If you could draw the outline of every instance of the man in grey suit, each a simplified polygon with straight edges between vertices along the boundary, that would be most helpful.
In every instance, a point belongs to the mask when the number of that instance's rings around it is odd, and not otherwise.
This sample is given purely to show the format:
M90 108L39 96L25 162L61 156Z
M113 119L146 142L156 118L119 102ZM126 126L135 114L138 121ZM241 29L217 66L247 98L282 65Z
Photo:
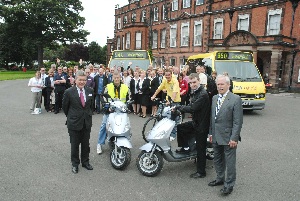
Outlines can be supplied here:
M210 129L209 133L212 135L212 143L214 151L214 163L217 175L217 179L207 185L212 186L225 185L221 190L222 195L227 195L231 193L233 189L236 179L236 151L238 142L240 139L240 134L242 126L243 120L243 111L241 98L229 91L230 85L230 80L228 76L222 75L218 75L216 79L218 94L213 97L212 104L211 114ZM225 176L225 171L226 173L226 179Z
M71 152L72 172L76 174L78 171L78 165L80 164L79 153L79 146L81 143L81 160L82 166L88 170L92 170L93 168L89 162L89 155L90 151L89 142L91 129L92 125L93 99L93 89L85 86L87 81L87 77L84 71L81 70L76 73L75 81L76 85L66 90L63 97L63 102L62 107L64 112L67 117L67 123L68 131L70 138L71 148Z

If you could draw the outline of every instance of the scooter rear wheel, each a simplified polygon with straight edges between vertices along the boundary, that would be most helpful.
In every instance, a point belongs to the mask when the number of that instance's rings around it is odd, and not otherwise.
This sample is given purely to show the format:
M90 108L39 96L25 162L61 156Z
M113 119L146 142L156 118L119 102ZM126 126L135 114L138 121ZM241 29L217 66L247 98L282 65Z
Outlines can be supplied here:
M110 153L110 159L112 167L118 170L122 170L126 168L130 163L131 159L131 154L130 149L123 147L119 147L115 148L117 149L115 153L115 149L112 149Z
M161 172L164 163L163 158L160 152L156 151L153 154L151 158L150 159L150 155L151 153L144 151L142 151L139 155L136 161L136 164L138 169L142 174L146 176L153 177L157 175Z

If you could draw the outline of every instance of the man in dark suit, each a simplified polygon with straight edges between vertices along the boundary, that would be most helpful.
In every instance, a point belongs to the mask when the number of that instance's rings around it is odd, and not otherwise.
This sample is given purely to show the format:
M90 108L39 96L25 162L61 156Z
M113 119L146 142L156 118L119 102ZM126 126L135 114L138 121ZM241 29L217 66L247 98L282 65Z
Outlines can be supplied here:
M71 152L72 172L76 174L78 171L78 165L80 164L79 153L79 146L81 143L81 162L83 167L89 170L93 169L89 162L89 156L90 150L89 143L90 135L92 124L93 100L93 89L85 86L87 81L87 77L83 70L77 71L75 81L76 85L66 90L64 94L63 101L63 110L67 118L67 126L70 138L71 148Z
M214 152L214 163L217 175L217 179L207 185L212 186L225 185L221 190L222 195L227 195L231 193L233 189L236 179L236 152L238 140L240 140L240 134L243 122L243 112L242 101L240 97L236 95L229 91L230 85L230 80L228 76L222 75L218 75L216 79L217 89L219 94L214 96L212 102L211 113L210 132L209 132L212 136L212 141Z

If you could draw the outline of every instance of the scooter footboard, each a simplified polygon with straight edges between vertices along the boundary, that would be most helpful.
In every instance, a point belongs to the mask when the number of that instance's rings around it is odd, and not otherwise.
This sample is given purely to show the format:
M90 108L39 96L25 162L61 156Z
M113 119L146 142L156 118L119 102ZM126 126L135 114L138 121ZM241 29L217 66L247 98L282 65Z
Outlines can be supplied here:
M120 146L128 148L132 148L132 146L129 140L125 137L120 137L116 138L115 144L119 147L122 147Z
M149 142L145 144L141 147L139 149L143 150L147 152L151 152L154 145L152 142ZM157 146L156 145L156 150L161 151L159 147Z

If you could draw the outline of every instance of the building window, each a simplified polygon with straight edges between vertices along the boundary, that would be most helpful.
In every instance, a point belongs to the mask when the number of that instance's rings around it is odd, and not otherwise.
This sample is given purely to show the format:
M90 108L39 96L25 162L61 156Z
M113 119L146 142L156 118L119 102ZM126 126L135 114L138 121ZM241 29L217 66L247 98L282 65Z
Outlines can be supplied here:
M246 15L239 15L238 18L238 30L250 31L249 30L249 14L244 14Z
M172 3L172 11L177 11L178 9L178 0L173 0Z
M183 0L183 8L189 8L190 6L190 0Z
M158 21L158 7L155 7L153 10L153 21Z
M117 29L121 29L121 18L118 18L117 21Z
M277 9L275 10L270 10L268 13L268 20L267 31L267 35L278 35L280 32L280 27L281 17L282 9Z
M162 8L162 20L166 20L167 18L167 14L168 16L166 5L163 5Z
M132 13L131 20L132 22L136 22L136 13Z
M141 34L142 33L138 32L136 34L136 43L135 41L136 45L136 49L141 49Z
M201 46L202 44L202 21L195 21L194 26L194 46Z
M204 4L204 0L196 0L196 5L200 5Z
M223 19L221 18L217 18L219 19L214 19L214 39L222 39L223 35L222 37L223 27Z
M122 36L122 49L125 50L125 38L126 37Z
M121 41L120 37L117 37L117 50L121 50Z
M176 64L176 58L170 58L170 66L175 66Z
M146 10L142 10L141 17L141 22L145 22L146 16Z
M130 49L130 35L129 31L126 35L126 48L124 49Z
M153 49L157 48L158 36L158 32L157 31L153 31L152 34L152 49Z
M176 47L176 39L177 25L175 24L176 25L171 25L170 30L170 47Z
M127 16L124 16L123 23L124 25L127 24L128 20Z
M166 29L163 29L161 32L161 38L160 42L161 40L161 45L160 46L161 48L165 48L166 46L165 47L166 43Z
M182 23L181 28L181 46L188 46L189 42L189 23Z

